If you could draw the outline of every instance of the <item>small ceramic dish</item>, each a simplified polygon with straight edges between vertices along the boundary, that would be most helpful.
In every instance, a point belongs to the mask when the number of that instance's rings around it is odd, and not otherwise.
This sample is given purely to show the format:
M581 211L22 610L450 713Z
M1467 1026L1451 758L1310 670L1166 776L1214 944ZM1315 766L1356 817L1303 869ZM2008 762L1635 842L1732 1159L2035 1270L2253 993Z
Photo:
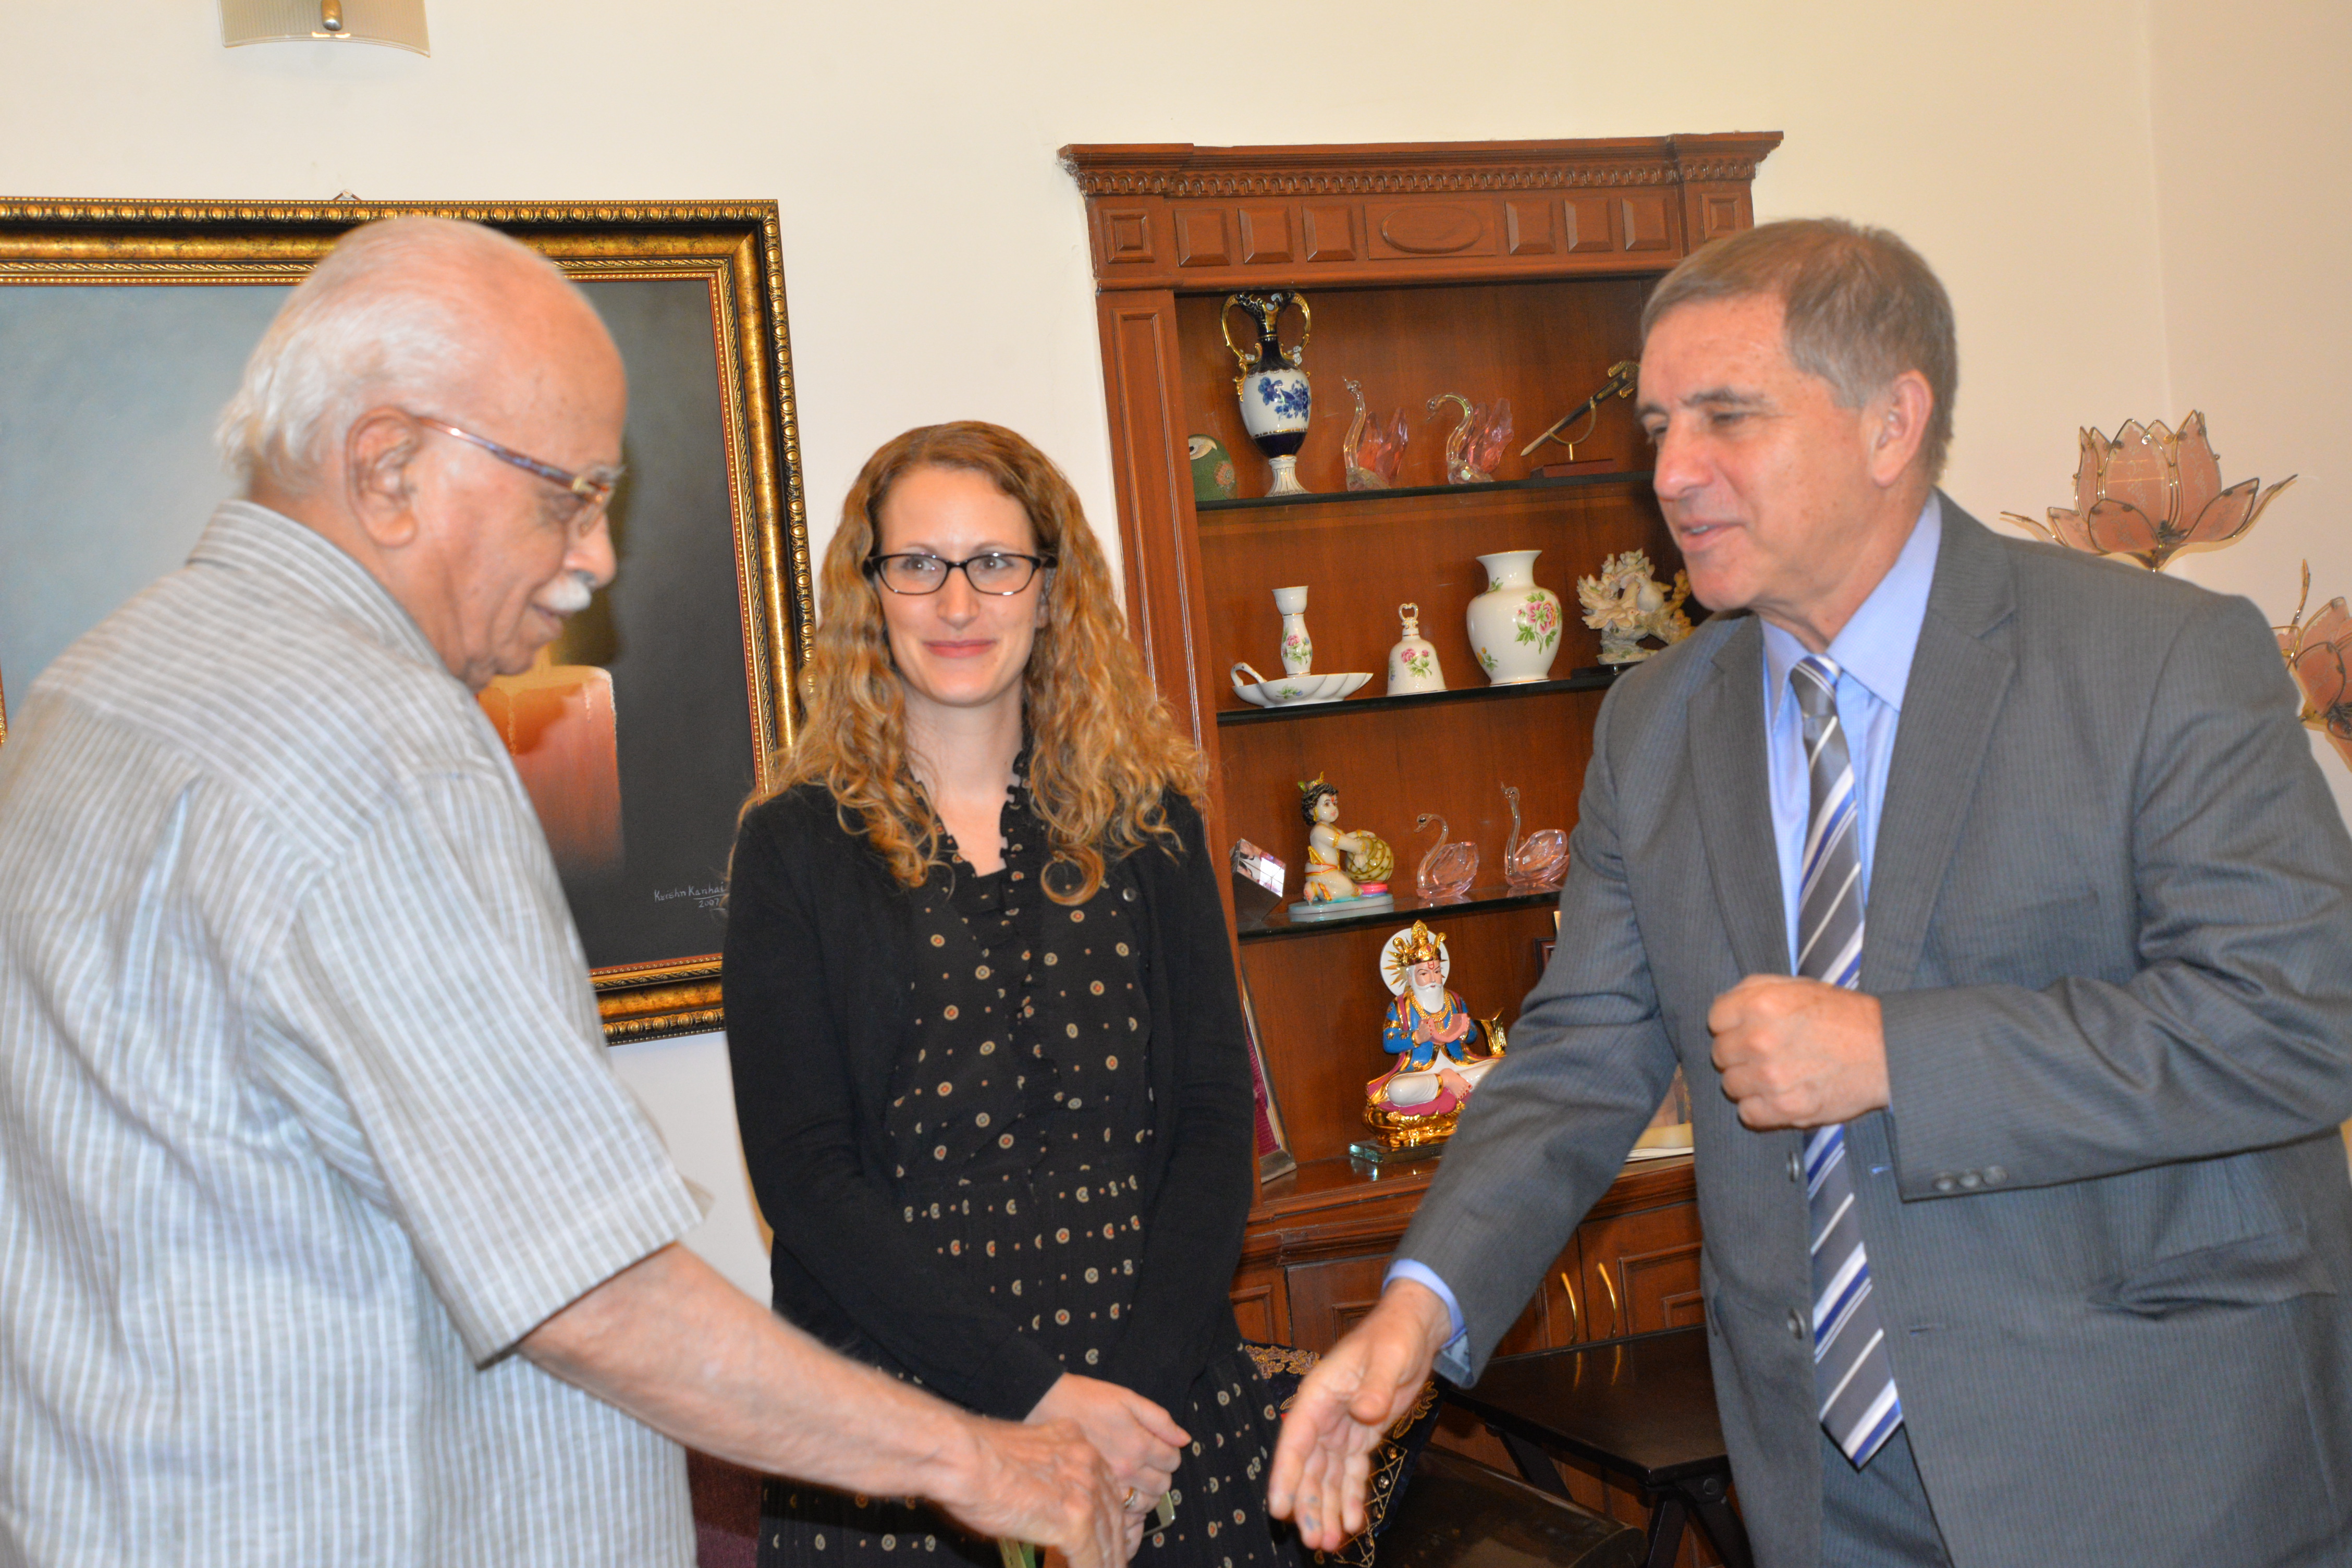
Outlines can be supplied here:
M1303 675L1267 679L1245 662L1232 666L1231 676L1235 691L1244 700L1259 707L1297 706L1337 701L1355 692L1372 679L1370 672Z

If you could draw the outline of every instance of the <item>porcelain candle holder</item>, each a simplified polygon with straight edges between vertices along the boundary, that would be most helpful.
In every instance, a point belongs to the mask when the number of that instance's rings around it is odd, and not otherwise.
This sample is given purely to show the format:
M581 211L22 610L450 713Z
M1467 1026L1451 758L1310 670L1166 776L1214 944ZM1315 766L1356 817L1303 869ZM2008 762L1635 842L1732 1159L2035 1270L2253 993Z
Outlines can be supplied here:
M1271 465L1270 496L1309 494L1296 478L1297 457L1307 432L1311 405L1309 377L1300 367L1312 319L1303 297L1289 290L1235 293L1226 299L1220 329L1241 370L1234 384L1244 428ZM1277 330L1281 315L1294 303L1301 312L1302 332L1298 346L1285 351L1279 343ZM1246 312L1255 328L1255 342L1248 349L1236 345L1230 331L1231 314L1237 306Z
M1466 616L1469 641L1492 686L1543 682L1560 648L1563 615L1559 596L1535 584L1531 573L1539 550L1500 552L1476 557L1489 574L1489 588L1471 601Z
M1309 590L1305 584L1272 590L1276 605L1282 617L1280 657L1286 673L1294 677L1310 674L1314 649L1304 618Z
M1447 689L1435 648L1420 632L1417 604L1407 603L1399 606L1402 637L1392 647L1389 654L1387 691L1390 696L1441 692Z
M1340 700L1362 688L1371 678L1370 672L1324 673L1269 680L1244 661L1232 665L1230 675L1236 695L1252 705L1261 707L1305 706Z

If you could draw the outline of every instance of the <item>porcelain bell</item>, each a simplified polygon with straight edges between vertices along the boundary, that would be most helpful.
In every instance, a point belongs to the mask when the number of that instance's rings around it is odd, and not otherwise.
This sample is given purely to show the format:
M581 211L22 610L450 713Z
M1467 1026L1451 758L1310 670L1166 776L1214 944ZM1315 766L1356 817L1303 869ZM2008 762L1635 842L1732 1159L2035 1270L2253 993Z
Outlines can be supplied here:
M1419 694L1443 691L1447 689L1435 648L1420 632L1417 604L1406 603L1398 606L1402 636L1388 654L1388 695Z

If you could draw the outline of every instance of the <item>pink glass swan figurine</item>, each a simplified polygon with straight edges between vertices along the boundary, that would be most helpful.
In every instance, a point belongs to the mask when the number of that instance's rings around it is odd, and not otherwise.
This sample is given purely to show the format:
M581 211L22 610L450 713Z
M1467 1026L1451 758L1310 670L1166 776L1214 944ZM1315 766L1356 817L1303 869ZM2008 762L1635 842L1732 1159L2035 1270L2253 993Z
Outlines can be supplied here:
M1480 405L1476 412L1478 417L1465 437L1461 459L1481 480L1493 481L1513 432L1513 419L1507 398L1499 398L1491 405Z
M1444 818L1433 814L1420 814L1415 827L1420 831L1434 821L1440 828L1438 839L1423 857L1416 872L1416 889L1424 901L1433 903L1465 901L1476 875L1479 853L1476 844L1466 841L1447 842L1448 826Z
M1360 384L1351 378L1343 382L1355 400L1356 414L1342 445L1348 488L1350 491L1388 489L1392 485L1408 437L1403 411L1398 409L1385 426L1367 409Z
M1519 793L1516 786L1502 785L1511 812L1511 833L1504 852L1507 885L1515 891L1538 891L1557 889L1564 879L1570 858L1567 834L1557 828L1540 830L1522 839Z
M1446 484L1492 483L1514 426L1507 399L1499 399L1493 405L1474 405L1460 394L1442 394L1429 399L1428 412L1434 416L1442 405L1450 402L1459 405L1462 417L1447 436L1444 466Z

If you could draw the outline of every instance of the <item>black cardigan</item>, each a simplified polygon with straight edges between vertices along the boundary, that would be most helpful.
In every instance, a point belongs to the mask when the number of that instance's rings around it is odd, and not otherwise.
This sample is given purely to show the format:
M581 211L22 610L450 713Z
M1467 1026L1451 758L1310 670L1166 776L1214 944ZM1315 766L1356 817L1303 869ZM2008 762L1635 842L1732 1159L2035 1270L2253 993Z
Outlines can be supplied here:
M883 1129L888 1083L909 1024L907 981L914 959L913 900L861 837L844 829L829 793L807 784L760 805L743 819L733 858L722 986L737 1110L752 1186L773 1234L772 1277L775 1310L828 1344L873 1350L940 1394L989 1416L1023 1418L1063 1373L1058 1362L960 1277L942 1269L895 1203ZM1129 858L1141 890L1135 913L1152 1025L1149 1049L1154 1130L1144 1176L1145 1246L1127 1329L1097 1373L1174 1411L1208 1359L1240 1338L1228 1295L1252 1195L1253 1108L1244 1039L1213 868L1198 812L1172 793L1165 806L1182 846L1179 856L1150 844Z

